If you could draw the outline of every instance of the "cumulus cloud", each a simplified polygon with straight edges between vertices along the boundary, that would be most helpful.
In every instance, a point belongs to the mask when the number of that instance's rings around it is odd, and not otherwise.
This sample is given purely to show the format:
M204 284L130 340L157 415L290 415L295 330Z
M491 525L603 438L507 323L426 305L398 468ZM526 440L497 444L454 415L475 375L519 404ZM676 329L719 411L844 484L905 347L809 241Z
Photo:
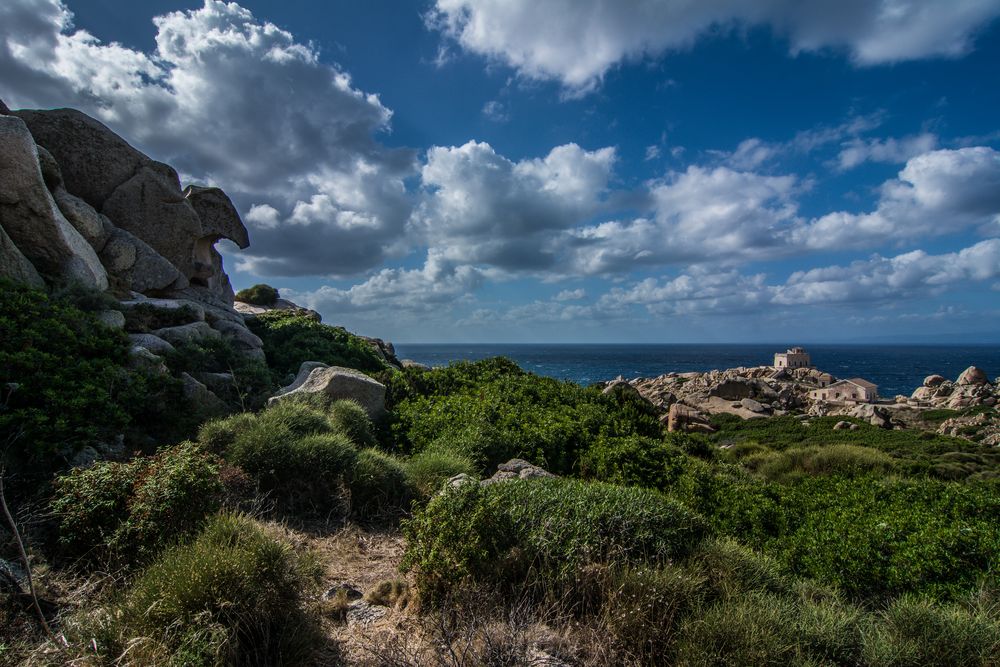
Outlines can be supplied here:
M712 169L693 166L683 172L670 174L665 180L651 183L649 191L654 215L629 221L612 221L573 230L565 242L570 248L570 264L580 274L602 274L629 270L639 265L655 265L708 260L746 260L762 257L772 257L788 252L786 240L791 226L797 223L797 205L794 198L798 184L793 176L769 176L719 167Z
M509 115L503 103L495 100L490 100L483 106L482 113L487 119L497 123L503 123L509 121Z
M855 138L850 141L845 142L837 158L837 164L840 170L848 170L867 162L896 163L905 163L911 158L936 149L938 141L936 135L928 132L900 139L890 138L884 140Z
M667 51L689 48L705 33L739 27L768 26L788 38L792 53L833 49L846 51L857 65L876 65L937 56L956 57L970 50L976 30L1000 15L1000 3L995 0L854 0L837 4L816 0L767 0L756 2L729 0L702 2L624 0L609 3L602 0L552 0L542 3L525 0L437 0L427 22L469 51L506 63L527 78L559 81L567 90L580 94L594 89L610 69L624 61L657 56Z
M405 195L405 180L416 174L414 151L387 148L374 137L388 130L392 113L375 96L355 88L349 75L337 66L322 63L316 49L234 3L207 0L201 9L173 12L156 18L156 47L150 54L102 42L95 36L72 27L72 13L58 0L9 0L0 11L0 66L3 70L6 100L11 106L76 106L100 119L147 152L199 180L223 184L243 211L255 211L248 221L255 225L254 245L242 258L243 267L262 274L348 274L380 265L403 229L411 204Z
M402 313L423 313L449 306L479 286L483 279L482 272L468 265L457 265L432 252L422 268L416 269L393 268L380 270L363 282L344 289L326 286L307 292L287 290L281 292L297 302L325 314L343 315L347 313L386 310L391 310L394 317Z
M954 150L931 151L910 159L896 178L883 184L876 210L865 213L834 212L823 216L795 230L791 236L796 244L812 249L836 249L866 247L878 242L897 242L979 228L984 233L995 233L1000 225L1000 152L988 147L973 147Z
M558 250L555 232L578 224L598 210L616 159L613 147L589 151L574 144L566 144L552 149L545 157L514 162L495 152L489 144L471 141L459 147L434 147L428 151L427 160L421 171L424 194L411 222L411 232L423 238L430 247L451 261L473 264L486 264L501 270L540 270L552 267Z
M774 290L773 303L786 305L851 303L906 299L937 294L957 284L969 281L987 281L1000 276L1000 239L992 238L956 252L934 255L918 250L888 258L877 256L845 266L834 266L793 273L784 284Z
M564 290L559 292L553 299L557 301L570 301L583 299L586 295L586 291L582 288L571 290Z

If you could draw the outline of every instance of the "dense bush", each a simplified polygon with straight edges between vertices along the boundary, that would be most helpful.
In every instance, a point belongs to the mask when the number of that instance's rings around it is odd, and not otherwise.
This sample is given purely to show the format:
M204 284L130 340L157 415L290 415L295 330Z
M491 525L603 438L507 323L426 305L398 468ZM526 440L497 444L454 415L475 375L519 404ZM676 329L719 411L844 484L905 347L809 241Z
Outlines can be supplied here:
M876 449L854 445L836 444L834 445L791 448L780 452L759 453L743 459L742 464L768 479L786 481L807 475L830 475L837 474L846 476L875 473L886 473L892 470L894 463L892 457Z
M310 559L298 556L290 546L269 535L261 526L246 516L222 514L211 518L194 541L171 548L138 577L117 602L91 623L89 630L104 658L112 661L128 649L131 664L225 665L248 664L304 664L319 640L313 622L303 613L302 604L308 591L315 586L318 570Z
M695 547L707 531L703 519L680 504L657 493L634 488L553 478L478 485L466 484L439 495L403 527L408 539L404 567L416 570L418 587L432 599L466 582L488 583L503 587L535 586L550 590L569 586L583 567L591 563L618 562L654 563L683 555Z
M584 389L574 384L527 374L506 359L492 359L479 362L455 364L447 368L403 375L395 388L397 420L393 427L396 446L417 453L430 448L446 449L467 456L485 471L510 458L522 458L559 474L574 473L579 456L600 436L619 437L637 435L660 438L661 427L647 404L627 392L604 395L597 389Z
M467 457L462 454L442 449L428 449L405 460L405 469L407 477L412 487L424 498L428 498L442 489L444 482L452 477L463 473L474 477L476 471L474 463Z
M194 308L186 304L178 308L166 308L157 306L154 304L141 302L124 309L125 327L128 331L137 332L148 332L164 328L184 325L198 320L199 315Z
M196 530L205 516L218 508L223 489L219 476L220 461L191 443L183 443L150 457L140 457L128 462L99 462L86 469L76 469L56 480L52 509L59 521L59 539L67 555L92 559L110 559L131 565L147 559L178 537Z
M0 453L17 475L45 477L72 459L82 448L111 442L132 423L139 423L147 433L168 426L167 406L181 398L177 382L128 367L130 343L125 333L105 327L92 315L37 291L0 279Z
M275 310L248 319L247 323L252 332L262 339L268 362L277 383L284 384L288 376L297 372L303 361L318 361L333 366L341 366L368 372L380 371L386 368L386 364L371 344L339 327L325 325L297 311Z
M245 303L261 306L270 306L274 304L279 297L278 290L266 284L257 284L249 288L242 289L235 294L235 300Z
M413 495L413 490L409 482L404 464L391 455L374 448L368 448L358 453L350 484L352 512L361 517L377 519L397 515L408 507Z

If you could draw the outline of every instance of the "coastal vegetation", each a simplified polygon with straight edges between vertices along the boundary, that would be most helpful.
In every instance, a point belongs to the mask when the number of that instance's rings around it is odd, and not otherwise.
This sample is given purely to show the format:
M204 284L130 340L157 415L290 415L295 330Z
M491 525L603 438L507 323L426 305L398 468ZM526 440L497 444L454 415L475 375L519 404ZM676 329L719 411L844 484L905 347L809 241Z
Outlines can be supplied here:
M62 639L47 640L17 576L3 586L1 657L8 662L115 664L485 664L499 655L517 665L539 650L572 664L822 664L849 665L996 664L1000 657L1000 492L1000 457L993 448L923 430L886 430L854 419L857 428L834 428L838 418L788 415L749 420L716 415L711 435L667 432L653 406L626 388L585 387L530 374L502 357L432 369L390 366L371 343L296 310L264 312L249 321L264 343L267 366L220 340L198 341L163 357L167 373L134 364L125 335L101 323L96 314L105 304L7 284L0 294L4 396L2 412L8 500L21 509L21 537L4 527L0 558L16 567L18 538L27 545L44 616ZM353 529L357 545L383 534L400 536L393 575L374 584L363 604L396 611L402 631L367 634L351 653L339 634L359 607L329 582L356 557L332 556L325 536ZM308 394L267 405L264 399L304 361L337 363L366 372L386 384L386 413L376 421L355 402ZM226 371L238 378L223 416L186 415L176 375ZM489 479L499 464L518 458L558 476L511 480ZM114 454L105 445L116 433L127 434ZM73 460L89 447L99 456Z

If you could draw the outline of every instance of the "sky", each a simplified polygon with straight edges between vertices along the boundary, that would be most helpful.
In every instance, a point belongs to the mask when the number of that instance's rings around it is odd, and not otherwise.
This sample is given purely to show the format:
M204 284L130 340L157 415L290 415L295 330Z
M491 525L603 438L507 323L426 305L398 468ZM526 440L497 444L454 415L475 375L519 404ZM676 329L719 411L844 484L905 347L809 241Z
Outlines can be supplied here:
M250 232L250 249L218 244L237 289L263 281L349 330L398 342L848 342L874 338L1000 339L1000 0L617 0L391 0L263 1L5 0L0 7L0 97L12 108L74 107L95 116L150 156L176 166L184 183L219 185L232 197Z

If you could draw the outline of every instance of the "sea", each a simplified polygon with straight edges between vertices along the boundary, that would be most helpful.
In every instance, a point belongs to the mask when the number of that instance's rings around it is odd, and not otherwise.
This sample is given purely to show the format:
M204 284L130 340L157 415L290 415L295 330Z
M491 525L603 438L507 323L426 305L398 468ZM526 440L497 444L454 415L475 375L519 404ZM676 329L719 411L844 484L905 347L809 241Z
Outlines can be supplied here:
M583 385L606 381L622 376L627 379L656 376L670 372L687 372L773 364L773 354L788 347L775 345L705 344L395 344L397 356L431 366L442 366L461 359L471 361L500 356L510 358L526 371ZM878 384L880 396L910 395L930 374L939 374L953 381L968 366L979 366L993 381L1000 373L1000 345L936 346L932 345L806 345L814 366L839 378L859 377Z

